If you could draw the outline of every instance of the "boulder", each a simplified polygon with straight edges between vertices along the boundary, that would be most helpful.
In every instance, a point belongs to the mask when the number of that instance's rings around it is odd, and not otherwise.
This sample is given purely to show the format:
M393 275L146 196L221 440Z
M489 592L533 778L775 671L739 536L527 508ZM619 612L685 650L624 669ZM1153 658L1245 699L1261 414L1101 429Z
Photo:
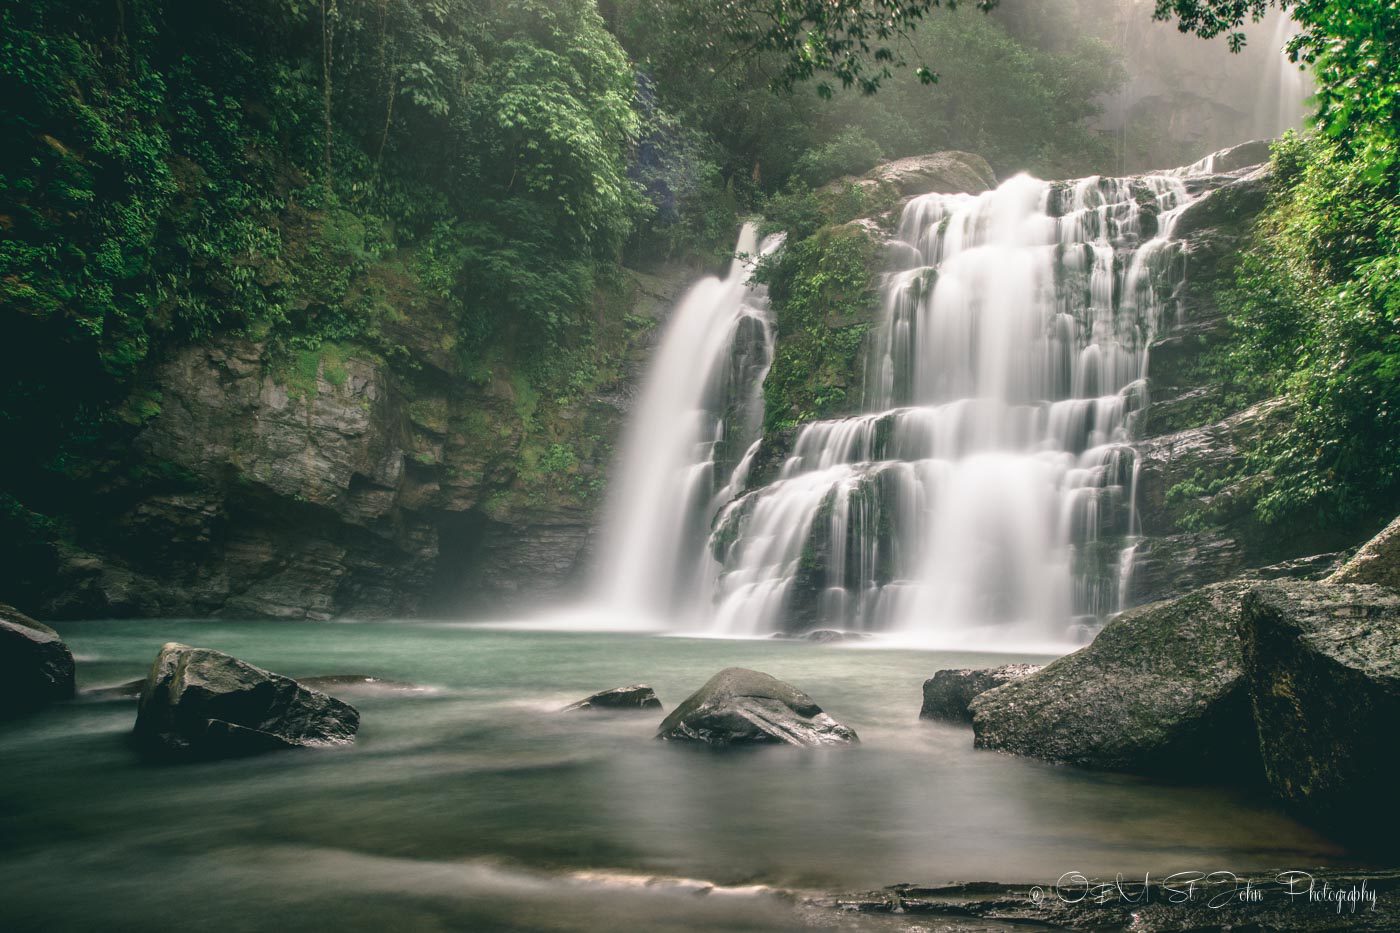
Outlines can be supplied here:
M161 648L143 686L133 736L146 752L207 757L226 757L284 748L341 745L352 742L359 726L359 714L353 707L322 692L309 689L291 679L256 667L221 652L169 642Z
M55 701L72 698L75 690L75 664L72 654L54 630L7 605L0 604L0 719L32 711Z
M970 722L972 717L968 707L971 700L983 693L1039 671L1042 665L1012 664L988 669L963 669L938 671L923 685L923 703L919 714L921 719L935 719Z
M1240 626L1247 675L1259 737L1264 774L1273 792L1303 815L1337 834L1352 837L1381 837L1391 846L1400 821L1395 789L1400 757L1392 732L1400 718L1400 592L1375 585L1281 582L1262 585L1245 597Z
M586 710L594 711L605 710L641 710L662 708L662 704L651 686L646 684L635 684L602 691L564 707L563 712Z
M1225 777L1231 772L1257 774L1257 752L1237 625L1240 602L1251 583L1233 581L1209 586L1181 598L1131 609L1111 621L1090 645L1045 666L1042 670L975 697L970 704L977 746L1096 768L1171 775Z
M1400 589L1400 518L1396 518L1357 552L1354 556L1328 578L1326 582L1341 584L1374 584Z
M813 699L798 689L767 674L742 668L727 668L717 674L676 708L660 725L657 738L668 741L698 742L713 746L780 744L810 747L853 744L859 741L855 731L826 714Z
M995 172L982 156L959 151L944 151L899 159L877 166L864 177L891 186L903 197L928 193L979 193L996 188L997 182Z

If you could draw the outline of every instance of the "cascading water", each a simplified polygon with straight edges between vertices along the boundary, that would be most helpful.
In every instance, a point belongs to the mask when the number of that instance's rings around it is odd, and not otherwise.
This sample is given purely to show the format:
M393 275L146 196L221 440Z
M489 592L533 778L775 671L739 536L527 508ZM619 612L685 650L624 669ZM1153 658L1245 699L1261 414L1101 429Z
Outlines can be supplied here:
M630 425L603 540L599 596L608 609L643 627L662 620L671 625L686 608L704 604L713 566L704 546L714 514L742 487L762 423L762 383L771 362L773 341L765 288L750 281L754 256L778 247L781 237L767 238L760 249L754 225L744 226L727 276L704 278L689 290L667 324Z
M1259 138L1270 138L1282 135L1287 129L1302 129L1308 111L1307 100L1315 93L1308 71L1289 59L1286 48L1291 39L1299 32L1299 26L1284 12L1278 12L1275 16L1274 28L1267 49L1278 59L1272 68L1264 72L1258 91L1258 98L1255 106L1254 135Z
M1133 500L1136 464L1129 442L1134 416L1143 408L1148 343L1175 314L1175 292L1184 277L1184 256L1170 229L1190 199L1182 172L1123 179L1092 177L1061 186L1020 175L982 196L929 194L907 204L890 250L893 260L883 288L884 322L870 347L864 415L806 425L776 481L730 502L717 517L711 547L720 563L713 631L739 635L822 626L894 632L945 646L1062 644L1087 639L1103 617L1123 607L1135 531Z

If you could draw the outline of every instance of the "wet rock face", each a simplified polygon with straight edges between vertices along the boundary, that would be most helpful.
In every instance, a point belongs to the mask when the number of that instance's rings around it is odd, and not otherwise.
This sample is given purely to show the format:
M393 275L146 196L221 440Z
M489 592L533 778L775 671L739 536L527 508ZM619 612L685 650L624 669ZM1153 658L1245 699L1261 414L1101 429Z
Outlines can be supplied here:
M938 671L923 685L923 703L919 714L920 718L966 722L973 721L969 706L972 700L983 693L1027 676L1041 670L1041 665L1013 664L987 669L963 669Z
M626 686L598 692L563 708L562 712L584 711L661 709L662 705L653 688L645 683Z
M75 689L75 664L72 654L54 630L6 605L0 604L0 719L33 711L53 702L73 697Z
M1301 814L1337 835L1394 844L1394 834L1400 827L1400 807L1395 798L1396 775L1400 770L1400 754L1392 737L1400 719L1400 591L1375 585L1288 582L1263 585L1246 596L1241 621L1245 665L1259 736L1264 775L1273 791Z
M859 742L855 731L826 714L813 699L793 686L761 672L740 668L729 668L720 672L678 706L660 725L657 736L660 740L701 743L715 747L774 744L814 747L847 745Z
M891 186L902 196L908 196L929 193L978 193L996 188L997 181L994 171L983 157L973 154L951 150L899 159L879 165L864 177Z
M143 687L133 734L138 746L148 754L165 756L230 757L286 748L344 745L352 742L359 727L359 714L353 707L326 694L306 688L292 679L260 669L219 651L169 643L161 648Z
M1400 589L1400 518L1396 518L1376 536L1368 542L1349 560L1326 580L1330 583L1352 583L1380 585Z
M1094 768L1169 775L1207 775L1218 781L1237 775L1247 779L1258 771L1257 752L1237 625L1240 602L1252 583L1234 581L1210 586L1182 598L1132 609L1112 620L1089 646L1047 665L1042 670L975 697L970 704L977 746Z

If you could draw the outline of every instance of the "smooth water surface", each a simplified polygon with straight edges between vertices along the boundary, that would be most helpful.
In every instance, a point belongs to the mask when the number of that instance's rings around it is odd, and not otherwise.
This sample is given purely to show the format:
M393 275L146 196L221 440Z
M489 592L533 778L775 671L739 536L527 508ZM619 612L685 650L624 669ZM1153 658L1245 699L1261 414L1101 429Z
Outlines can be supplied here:
M1072 870L1098 875L1291 868L1346 864L1344 853L1242 791L1171 786L1126 776L1091 773L972 749L971 728L918 721L922 681L939 668L984 665L1028 658L639 635L516 631L431 623L141 622L68 623L63 632L78 658L80 691L141 677L163 641L174 640L215 648L292 677L358 673L423 685L432 691L341 694L362 711L363 727L353 748L276 753L244 760L167 766L142 765L125 742L135 716L134 700L81 699L0 728L0 928L125 929L266 929L272 922L310 929L730 930L792 928L789 902L742 888L752 885L827 891L953 880L1046 881ZM858 748L811 752L784 748L730 753L668 745L652 740L659 715L559 714L559 707L598 689L649 681L670 709L721 667L752 666L798 685L862 736ZM687 885L643 885L655 875L738 887L698 898ZM886 929L891 920L830 916L823 921L843 929Z

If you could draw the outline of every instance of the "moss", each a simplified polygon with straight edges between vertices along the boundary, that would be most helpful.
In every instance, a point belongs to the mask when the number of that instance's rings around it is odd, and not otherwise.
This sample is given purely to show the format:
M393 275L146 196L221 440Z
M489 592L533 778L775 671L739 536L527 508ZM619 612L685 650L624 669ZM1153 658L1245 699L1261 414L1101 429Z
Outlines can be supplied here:
M861 351L876 308L875 280L878 267L878 245L867 229L854 225L823 228L812 236L789 245L759 269L760 279L769 285L777 329L777 351L765 384L765 432L772 435L804 422L844 413L858 405Z
M448 405L446 399L436 398L427 398L413 400L408 407L409 417L412 423L435 434L446 434L449 428ZM477 411L471 414L482 414Z

